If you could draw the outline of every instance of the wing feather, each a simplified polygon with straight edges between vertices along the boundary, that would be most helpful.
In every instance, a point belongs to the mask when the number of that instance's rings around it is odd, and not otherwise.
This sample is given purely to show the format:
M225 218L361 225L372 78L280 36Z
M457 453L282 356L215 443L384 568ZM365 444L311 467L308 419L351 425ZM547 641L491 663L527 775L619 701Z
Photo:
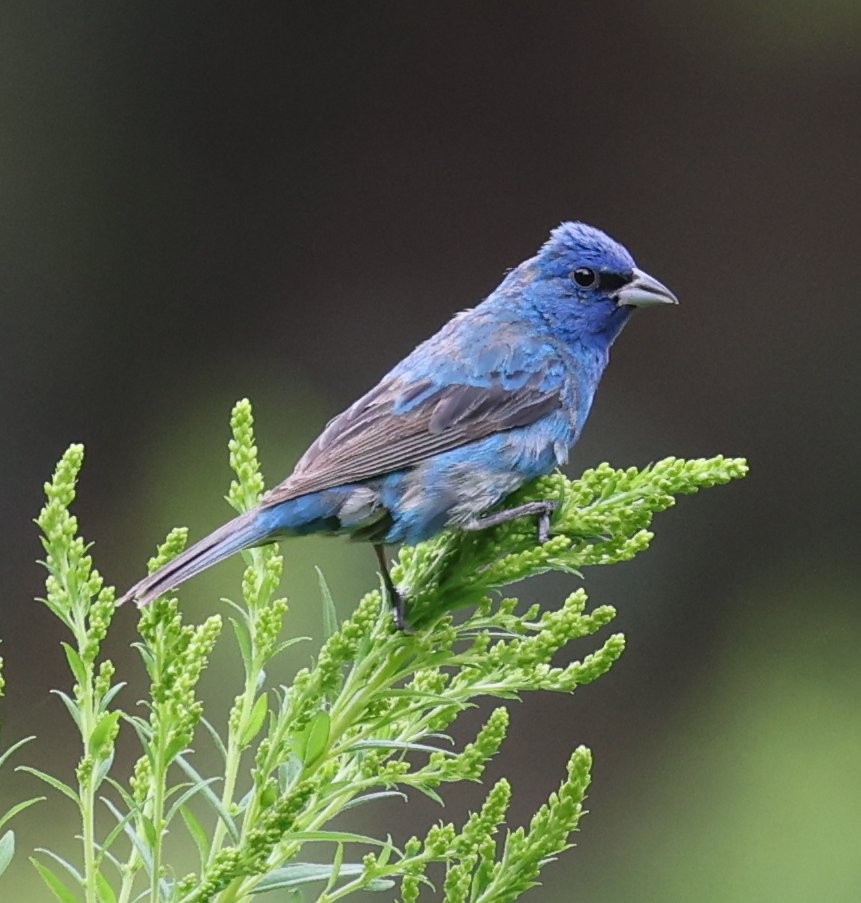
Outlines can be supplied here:
M351 407L331 421L298 463L293 474L263 497L263 505L269 506L309 493L364 480L412 467L427 458L502 431L531 424L562 405L561 380L548 387L544 377L534 377L517 388L508 388L497 380L486 386L467 384L436 385L430 380L406 384L396 377L388 377Z

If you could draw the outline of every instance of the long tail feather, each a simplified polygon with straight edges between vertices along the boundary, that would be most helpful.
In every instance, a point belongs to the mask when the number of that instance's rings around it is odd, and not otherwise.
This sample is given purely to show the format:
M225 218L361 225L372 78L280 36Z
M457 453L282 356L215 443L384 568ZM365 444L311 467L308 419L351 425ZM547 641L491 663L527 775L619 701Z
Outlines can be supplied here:
M152 574L137 583L127 591L117 604L133 600L141 607L214 564L243 549L262 544L272 535L272 529L258 509L236 517L197 542Z

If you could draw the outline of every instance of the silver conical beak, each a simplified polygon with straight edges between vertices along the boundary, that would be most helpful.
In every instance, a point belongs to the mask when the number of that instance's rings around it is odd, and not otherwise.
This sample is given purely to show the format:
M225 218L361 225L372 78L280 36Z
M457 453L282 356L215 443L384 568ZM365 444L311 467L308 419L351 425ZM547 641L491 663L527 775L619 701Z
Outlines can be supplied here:
M634 268L632 280L615 293L617 304L641 308L655 306L663 304L678 304L678 300L671 290L656 279L638 268Z

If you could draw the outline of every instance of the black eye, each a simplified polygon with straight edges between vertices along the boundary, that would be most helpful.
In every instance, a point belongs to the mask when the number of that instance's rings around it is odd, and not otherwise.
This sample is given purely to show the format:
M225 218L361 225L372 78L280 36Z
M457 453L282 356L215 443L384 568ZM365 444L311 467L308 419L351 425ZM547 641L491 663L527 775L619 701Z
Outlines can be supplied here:
M574 270L572 275L575 282L580 286L585 288L593 286L596 281L596 275L595 271L589 268L582 267Z

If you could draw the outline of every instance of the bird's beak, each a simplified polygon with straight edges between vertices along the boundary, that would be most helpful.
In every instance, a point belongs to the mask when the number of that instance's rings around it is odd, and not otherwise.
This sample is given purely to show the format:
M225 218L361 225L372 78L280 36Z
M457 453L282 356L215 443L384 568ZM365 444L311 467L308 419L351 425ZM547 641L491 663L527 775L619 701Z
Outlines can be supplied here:
M678 304L678 299L668 288L656 279L638 268L634 268L632 280L615 293L615 297L618 305L624 305L636 307L650 307L662 304Z

